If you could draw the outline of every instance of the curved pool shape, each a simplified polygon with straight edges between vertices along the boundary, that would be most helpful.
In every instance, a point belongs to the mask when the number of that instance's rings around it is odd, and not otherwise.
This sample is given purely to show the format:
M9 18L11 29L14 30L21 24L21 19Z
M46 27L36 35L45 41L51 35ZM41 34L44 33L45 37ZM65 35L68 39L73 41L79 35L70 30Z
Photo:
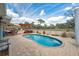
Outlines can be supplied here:
M26 37L24 38L28 38L32 40L33 40L39 44L43 45L44 46L48 46L53 47L51 46L56 47L62 45L62 41L59 40L55 38L51 37L38 34L27 34L22 36Z

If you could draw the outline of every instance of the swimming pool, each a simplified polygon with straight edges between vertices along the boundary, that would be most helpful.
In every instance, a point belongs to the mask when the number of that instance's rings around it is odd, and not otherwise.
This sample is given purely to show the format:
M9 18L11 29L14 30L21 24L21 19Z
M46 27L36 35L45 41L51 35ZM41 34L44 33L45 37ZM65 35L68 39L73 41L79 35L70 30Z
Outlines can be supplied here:
M41 45L45 46L54 47L61 46L62 45L62 41L59 40L55 38L48 36L37 34L25 34L27 35L23 35L23 37L28 38L32 40Z

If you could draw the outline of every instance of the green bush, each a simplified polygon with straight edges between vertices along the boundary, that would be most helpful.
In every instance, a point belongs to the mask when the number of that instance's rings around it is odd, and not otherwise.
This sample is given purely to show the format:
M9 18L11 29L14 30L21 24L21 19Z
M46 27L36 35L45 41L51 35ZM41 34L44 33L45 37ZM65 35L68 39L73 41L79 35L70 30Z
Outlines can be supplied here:
M71 38L74 39L75 39L75 35L72 35Z
M63 32L61 36L63 37L67 37L66 33L64 31L64 34Z
M53 36L60 36L57 34L50 34Z

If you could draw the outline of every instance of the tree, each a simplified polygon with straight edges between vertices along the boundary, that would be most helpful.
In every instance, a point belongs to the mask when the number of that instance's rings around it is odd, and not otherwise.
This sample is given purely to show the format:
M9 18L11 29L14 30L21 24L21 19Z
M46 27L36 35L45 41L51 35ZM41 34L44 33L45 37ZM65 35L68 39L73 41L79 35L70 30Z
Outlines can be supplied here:
M29 24L29 22L25 22L24 24Z
M34 28L35 28L34 22L31 23L33 29Z
M41 24L45 22L44 20L40 19L38 19L38 22Z
M68 20L66 24L68 25L68 28L74 29L75 25L74 19L70 19L72 20Z
M46 29L47 29L47 25L45 23L43 28Z
M66 24L68 27L69 28L74 29L75 25L74 16L75 15L74 12L75 14L74 8L76 7L73 7L65 13L65 16L69 16L74 17L72 19L68 20Z
M46 22L42 19L38 19L39 25L38 23L39 28L43 28L44 27L40 25Z
M50 24L49 28L52 29L54 29L56 27L52 24Z

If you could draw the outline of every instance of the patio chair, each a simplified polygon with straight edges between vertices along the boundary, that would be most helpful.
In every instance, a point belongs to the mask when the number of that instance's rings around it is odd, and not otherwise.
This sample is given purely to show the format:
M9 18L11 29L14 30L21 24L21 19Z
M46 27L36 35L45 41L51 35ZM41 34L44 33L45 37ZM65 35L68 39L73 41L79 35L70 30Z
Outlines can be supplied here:
M8 39L4 39L6 40L0 40L0 56L4 56L9 55L9 48L10 42L9 44Z

